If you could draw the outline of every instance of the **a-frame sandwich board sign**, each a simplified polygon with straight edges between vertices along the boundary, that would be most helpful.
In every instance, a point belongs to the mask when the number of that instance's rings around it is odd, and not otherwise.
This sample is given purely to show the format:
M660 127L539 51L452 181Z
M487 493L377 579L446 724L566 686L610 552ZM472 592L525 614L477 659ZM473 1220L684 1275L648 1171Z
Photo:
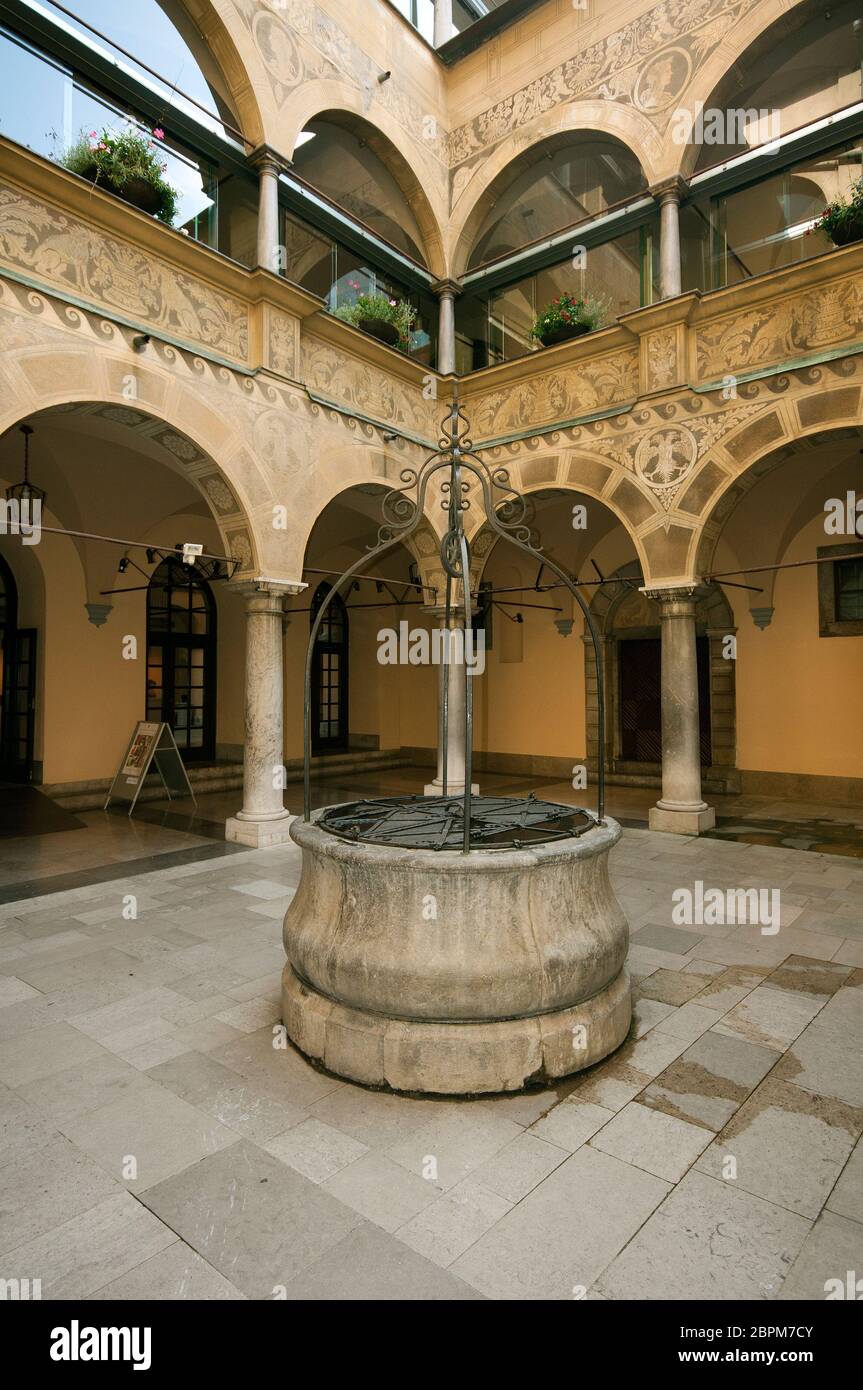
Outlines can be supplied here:
M148 773L155 764L169 797L189 795L197 803L188 776L170 726L166 723L140 721L136 726L119 769L114 778L105 803L106 810L112 801L128 802L130 817Z

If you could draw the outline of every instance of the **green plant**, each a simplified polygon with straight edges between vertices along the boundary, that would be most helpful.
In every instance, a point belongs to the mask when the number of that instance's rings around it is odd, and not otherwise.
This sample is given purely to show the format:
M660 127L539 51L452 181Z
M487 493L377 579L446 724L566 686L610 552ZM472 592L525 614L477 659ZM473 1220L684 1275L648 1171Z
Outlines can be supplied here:
M847 199L840 196L827 206L810 231L824 231L837 244L856 239L863 227L863 176L851 185Z
M341 319L358 327L362 321L382 321L392 326L398 332L400 349L409 351L411 344L411 332L416 316L416 312L409 302L391 297L382 293L364 293L358 295L353 303L341 306L335 310L335 315Z
M590 294L580 297L567 293L563 293L548 304L538 316L530 332L532 338L541 341L562 329L580 327L587 331L591 331L603 325L607 314L609 303L607 298Z
M104 185L121 194L131 181L140 181L148 185L156 195L157 205L153 215L171 226L177 214L178 193L163 177L167 164L159 160L159 144L165 133L157 127L150 138L132 125L119 132L104 127L102 131L81 132L79 138L64 155L61 162L69 170Z

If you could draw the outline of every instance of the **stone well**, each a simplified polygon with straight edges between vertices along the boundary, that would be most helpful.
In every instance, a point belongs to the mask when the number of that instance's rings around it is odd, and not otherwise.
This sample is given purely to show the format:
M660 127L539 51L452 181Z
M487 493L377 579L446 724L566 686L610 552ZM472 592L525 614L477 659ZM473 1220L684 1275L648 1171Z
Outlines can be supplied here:
M290 1038L302 1052L337 1074L368 1085L401 1091L458 1094L507 1091L569 1075L601 1060L626 1038L631 1018L630 986L625 967L629 928L609 882L608 853L621 834L616 821L591 821L585 832L517 848L479 848L467 853L346 840L321 827L319 814L309 821L294 820L289 833L303 851L302 879L284 922L283 1018Z

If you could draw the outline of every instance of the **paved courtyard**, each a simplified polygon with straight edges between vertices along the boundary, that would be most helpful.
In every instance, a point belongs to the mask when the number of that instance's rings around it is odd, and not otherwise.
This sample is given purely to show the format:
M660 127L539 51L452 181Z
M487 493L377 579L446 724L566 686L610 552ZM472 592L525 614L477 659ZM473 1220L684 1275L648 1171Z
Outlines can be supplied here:
M614 884L631 922L636 1019L630 1039L607 1061L553 1089L474 1100L414 1098L369 1091L321 1073L273 1035L279 1019L282 919L299 877L299 852L293 847L233 853L141 872L130 862L124 876L0 906L0 1278L41 1279L43 1299L825 1299L825 1282L863 1268L863 859L715 839L689 840L629 828L611 857ZM774 936L751 926L673 926L672 891L699 881L709 888L780 888L783 924Z

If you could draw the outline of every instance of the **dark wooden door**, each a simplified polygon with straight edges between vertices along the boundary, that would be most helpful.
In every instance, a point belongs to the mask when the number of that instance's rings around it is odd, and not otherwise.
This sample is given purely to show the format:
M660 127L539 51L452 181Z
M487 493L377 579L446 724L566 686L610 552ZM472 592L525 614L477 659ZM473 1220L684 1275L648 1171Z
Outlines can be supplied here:
M661 763L662 749L661 714L661 638L634 638L620 641L618 649L620 729L620 757L627 762ZM700 731L700 759L703 766L711 763L709 640L705 635L696 638Z

